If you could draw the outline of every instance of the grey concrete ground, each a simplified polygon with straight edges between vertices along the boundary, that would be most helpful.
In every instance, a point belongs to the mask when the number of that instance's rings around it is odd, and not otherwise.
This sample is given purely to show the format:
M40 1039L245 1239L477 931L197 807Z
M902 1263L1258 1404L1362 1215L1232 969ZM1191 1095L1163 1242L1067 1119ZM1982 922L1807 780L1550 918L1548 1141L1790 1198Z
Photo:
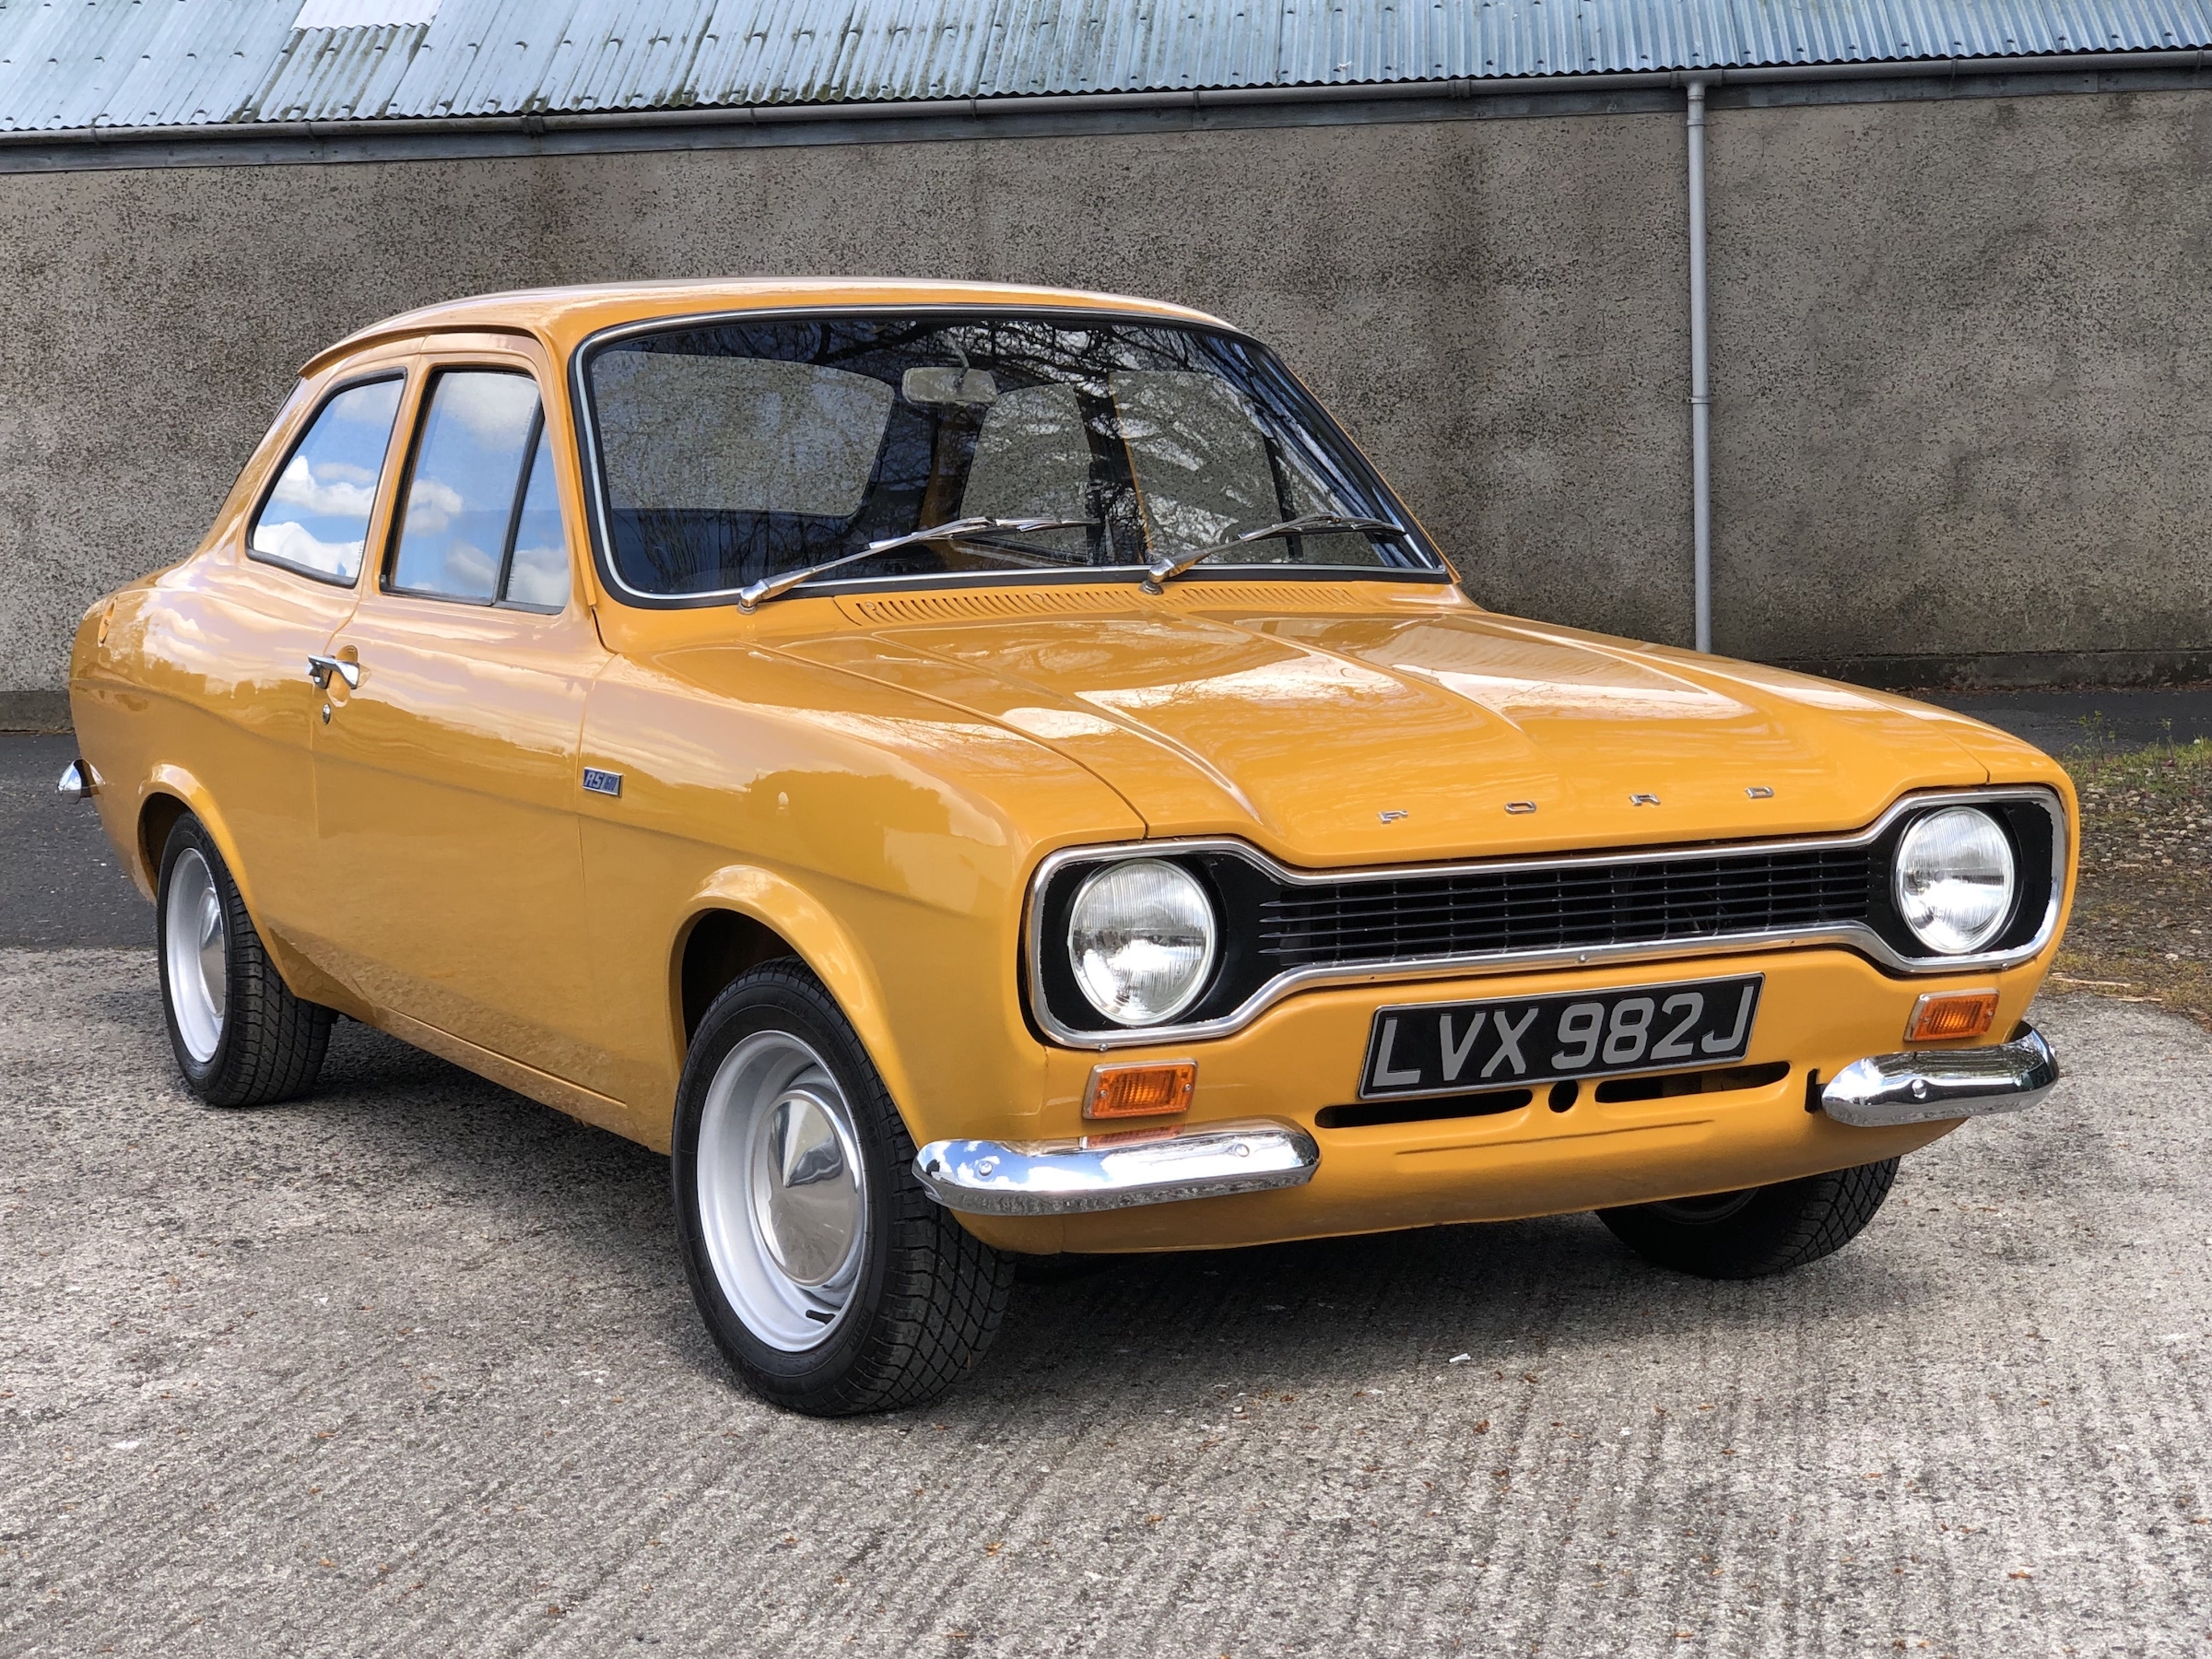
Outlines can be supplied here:
M1629 1257L1587 1217L1139 1263L1018 1296L1002 1344L973 1382L930 1410L836 1424L782 1417L734 1388L695 1319L672 1249L662 1160L349 1025L313 1100L238 1114L196 1107L172 1074L146 952L0 951L0 1103L8 1116L0 1316L0 1650L14 1655L488 1653L1508 1654L2174 1654L2212 1642L2212 1220L2206 1211L2212 1039L2146 1007L2073 999L2042 1010L2072 1076L2037 1113L1971 1125L1911 1161L1884 1216L1846 1253L1783 1281L1722 1286L1668 1277Z

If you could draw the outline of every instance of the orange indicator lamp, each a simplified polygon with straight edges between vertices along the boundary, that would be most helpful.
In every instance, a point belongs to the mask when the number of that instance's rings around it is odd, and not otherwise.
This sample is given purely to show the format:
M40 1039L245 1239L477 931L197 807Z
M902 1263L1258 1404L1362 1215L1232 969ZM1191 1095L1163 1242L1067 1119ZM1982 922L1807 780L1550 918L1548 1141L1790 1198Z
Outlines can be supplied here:
M1991 1030L1996 1012L1998 994L1994 989L1961 992L1925 993L1916 1002L1904 1039L1911 1043L1981 1037Z
M1088 1120L1167 1115L1187 1111L1193 1099L1197 1067L1193 1060L1096 1065L1090 1075L1082 1113Z

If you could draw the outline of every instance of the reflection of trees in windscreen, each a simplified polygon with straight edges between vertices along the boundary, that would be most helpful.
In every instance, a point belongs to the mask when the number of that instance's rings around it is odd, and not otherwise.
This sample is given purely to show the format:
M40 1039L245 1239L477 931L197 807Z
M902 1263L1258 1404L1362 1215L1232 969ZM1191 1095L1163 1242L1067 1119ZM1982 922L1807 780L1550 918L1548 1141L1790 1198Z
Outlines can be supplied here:
M713 592L862 550L868 544L961 517L1081 519L1087 525L903 547L849 566L841 575L877 576L1026 567L1132 565L1154 551L1186 552L1303 512L1382 513L1382 502L1306 416L1302 398L1272 363L1240 342L1190 329L1015 319L863 319L769 320L677 330L624 342L595 356L589 375L617 569L633 588L671 593ZM1235 560L1377 564L1382 559L1364 536L1339 535L1255 543Z

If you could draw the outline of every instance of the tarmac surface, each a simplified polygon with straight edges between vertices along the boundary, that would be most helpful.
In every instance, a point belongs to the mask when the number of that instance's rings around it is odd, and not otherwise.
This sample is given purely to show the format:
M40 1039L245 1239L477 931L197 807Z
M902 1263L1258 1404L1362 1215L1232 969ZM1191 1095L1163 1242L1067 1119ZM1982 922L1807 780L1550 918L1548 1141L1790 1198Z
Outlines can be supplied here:
M74 737L66 735L0 736L0 946L153 946L155 935L153 908L138 894L103 833L96 810L88 804L65 802L56 792L57 780L77 753Z
M2057 756L2166 743L2185 744L2212 737L2212 687L2194 686L2179 688L1911 692L1907 695L1960 712L2006 730Z
M1729 1286L1672 1277L1631 1258L1586 1216L1124 1264L1066 1285L1022 1287L998 1347L970 1382L929 1410L835 1423L782 1416L735 1387L698 1324L673 1248L665 1161L354 1025L342 1023L320 1091L301 1104L224 1113L189 1100L167 1053L149 951L0 949L0 1068L9 1175L0 1205L0 1651L9 1654L1317 1654L2141 1655L2205 1653L2212 1640L2212 1219L2205 1201L2212 1154L2212 1037L2147 1006L2068 998L2040 1009L2070 1076L2035 1112L1971 1124L1909 1161L1885 1213L1844 1253L1783 1279Z

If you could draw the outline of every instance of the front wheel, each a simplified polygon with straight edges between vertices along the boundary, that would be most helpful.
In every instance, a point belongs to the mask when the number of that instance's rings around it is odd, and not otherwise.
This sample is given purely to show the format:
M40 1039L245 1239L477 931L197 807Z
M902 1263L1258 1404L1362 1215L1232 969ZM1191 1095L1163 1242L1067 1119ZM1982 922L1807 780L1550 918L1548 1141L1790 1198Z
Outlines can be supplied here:
M178 1065L192 1090L210 1105L228 1107L259 1105L292 1098L311 1088L324 1058L335 1013L294 995L278 974L219 852L199 819L186 814L172 827L163 851L157 893L158 951L168 1031Z
M1699 1277L1720 1279L1749 1279L1790 1271L1841 1249L1868 1225L1891 1189L1900 1160L1894 1159L1772 1185L1692 1198L1600 1210L1597 1216L1623 1243L1657 1265Z
M914 1406L933 1399L968 1373L989 1347L1008 1300L1015 1261L976 1240L926 1194L912 1172L914 1148L888 1094L853 1030L820 983L794 959L764 964L730 984L699 1023L679 1086L672 1160L675 1206L688 1279L709 1331L746 1383L768 1401L814 1416L838 1416Z

